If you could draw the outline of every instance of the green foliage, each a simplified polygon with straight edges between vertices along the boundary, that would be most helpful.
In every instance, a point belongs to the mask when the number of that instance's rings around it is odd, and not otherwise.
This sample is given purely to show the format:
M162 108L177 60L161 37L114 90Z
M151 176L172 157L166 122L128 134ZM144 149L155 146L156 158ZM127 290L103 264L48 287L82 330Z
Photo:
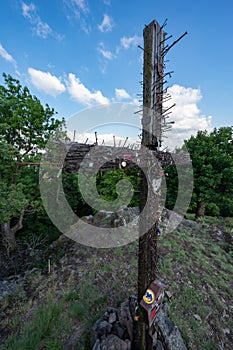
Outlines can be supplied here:
M102 174L97 173L97 177L87 174L81 174L63 175L63 187L66 197L66 198L74 212L76 212L79 217L92 214L101 209L112 210L116 210L121 206L126 204L129 196L133 196L128 206L138 206L139 202L139 188L140 180L137 169L126 169L128 170L118 169L120 170L106 171ZM128 182L130 183L134 192L129 192L128 187ZM85 194L86 199L82 195L83 191ZM82 194L80 191L80 186L81 184ZM97 191L93 192L93 187ZM120 189L119 183L122 185ZM86 200L88 198L88 204Z
M215 129L209 134L205 131L199 131L196 136L192 136L189 140L185 141L185 145L189 152L192 160L194 177L194 188L189 209L190 212L196 212L196 216L201 215L204 210L207 215L221 216L233 216L233 150L232 127L224 127L226 128ZM87 179L83 174L82 185L92 205L96 210L103 209L108 210L108 202L110 203L117 200L119 194L117 185L120 181L125 179L130 181L135 192L129 206L137 206L139 202L140 177L136 169L120 169L116 171L108 171L103 173L102 176L98 175L97 179L88 175ZM186 183L186 178L189 174L190 169L182 169L182 178L178 177L176 165L165 167L164 172L167 173L166 180L167 187L166 200L166 208L173 209L177 198L179 182ZM74 210L83 215L93 214L91 207L87 205L85 200L77 189L79 188L79 180L77 175L71 180L70 176L63 181L69 202ZM123 203L129 193L124 188L123 182L122 193ZM185 191L179 195L181 201L186 195ZM92 188L97 188L97 195L93 192ZM105 209L104 204L103 199L107 205Z
M203 206L207 205L206 209L208 214L227 216L225 215L233 216L233 136L233 127L223 127L215 130L208 134L207 131L199 131L195 137L192 135L190 139L185 141L185 145L189 152L192 160L194 175L194 190L192 200L192 206L194 209L194 203L197 215L201 205Z
M62 319L61 319L63 308L63 303L50 302L50 304L43 305L38 308L36 312L34 317L30 323L26 324L19 340L18 337L14 336L10 339L2 349L15 350L15 349L22 350L31 350L40 349L42 344L43 344L45 340L46 346L42 348L47 349L52 349L57 350L62 349L60 341L53 338L53 334L57 328L61 329ZM49 344L53 346L52 347L48 347Z
M130 264L132 257L137 257L137 241L129 245L115 248L109 251L103 250L90 251L89 247L79 246L68 260L61 259L61 268L56 269L49 275L37 275L38 271L31 275L26 295L23 288L26 305L18 303L19 297L18 293L11 297L10 304L5 304L4 310L7 306L8 313L5 319L8 338L0 347L1 350L25 349L62 349L66 340L71 339L74 343L74 348L86 350L90 348L90 331L96 320L103 315L109 305L116 307L137 291L137 265ZM232 291L230 287L232 280L232 255L223 248L220 242L216 242L209 233L219 226L223 232L232 230L232 218L222 219L216 218L214 225L204 230L202 225L198 225L193 229L183 226L171 233L164 231L163 235L159 237L158 242L160 254L158 261L158 278L166 282L167 288L171 293L172 297L169 302L168 313L169 317L176 325L181 332L188 349L216 349L223 336L222 329L232 329L232 322L228 308L232 299ZM232 341L227 334L224 340L225 344ZM196 313L201 317L201 321L195 320ZM205 218L208 222L213 223L213 218ZM13 318L17 309L17 318ZM225 313L230 317L221 317ZM31 302L33 297L33 309ZM12 304L15 299L16 304ZM32 286L36 283L37 287ZM194 217L189 215L190 219Z
M108 201L112 201L117 199L118 195L122 197L122 205L124 205L126 200L130 194L132 198L128 206L139 206L139 192L140 178L138 174L138 169L126 169L128 170L119 169L117 170L104 172L104 174L98 178L97 184L97 188L99 193L102 197ZM118 182L126 179L126 183L122 182L122 187L118 194L118 190L117 186ZM129 193L127 190L127 182L128 182L132 185L134 193L132 192Z
M2 229L3 236L11 236L11 242L14 243L15 239L15 232L22 228L22 217L25 212L34 214L41 205L39 187L38 166L23 166L23 162L39 162L41 157L41 152L50 137L64 126L64 121L53 118L55 113L47 104L43 106L37 97L32 95L27 87L23 87L18 80L13 78L9 75L3 74L6 86L0 85L0 190L1 194L0 201L0 223L7 223L7 233ZM18 219L20 224L16 225ZM14 223L14 231L12 226Z
M233 202L232 197L226 198L225 196L221 198L219 198L219 200L220 212L222 216L227 217L227 216L232 217L233 217Z
M3 140L8 144L13 146L18 152L18 156L21 157L31 151L34 153L36 152L35 147L42 149L45 145L51 134L61 126L61 122L53 117L54 113L54 109L51 109L47 104L44 108L37 97L31 95L29 89L26 87L22 87L19 81L13 78L9 75L3 74L5 81L6 87L0 85L0 132Z
M213 203L207 203L205 209L205 214L209 216L219 216L220 212L220 209L217 204Z
M222 338L222 329L230 327L229 319L219 318L227 308L228 303L232 298L232 290L228 288L232 278L231 252L222 247L221 241L218 242L208 233L214 230L215 225L225 231L227 228L225 222L233 223L231 218L223 219L215 218L215 223L213 226L213 218L204 218L211 223L205 232L202 225L197 224L195 229L184 227L172 232L166 232L159 237L158 244L159 250L161 254L158 264L158 268L159 278L166 281L170 291L173 295L170 301L168 312L171 319L179 328L186 343L188 349L217 349L217 345ZM196 314L201 317L201 322L195 319ZM227 338L224 338L225 344L227 344ZM185 257L183 262L181 257ZM213 324L215 325L213 333Z
M70 175L63 174L63 180L62 178L63 183L63 187L66 198L73 211L80 217L87 215L93 214L93 211L91 207L85 201L79 189L79 176L76 174L68 174ZM88 177L88 181L86 181L85 191L89 194L87 195L92 196L92 192L91 192L88 184L89 182L94 180L94 178Z
M0 222L3 223L8 223L11 218L19 216L23 209L27 206L28 202L23 192L23 185L19 183L20 184L12 184L9 186L1 180L0 185Z
M38 349L59 350L65 348L62 344L64 339L70 336L74 324L80 326L80 336L84 333L84 325L86 330L90 328L103 310L103 304L105 308L106 306L107 295L102 293L101 289L94 285L89 276L88 275L86 281L79 285L79 291L75 289L69 290L67 289L61 297L57 300L57 295L49 294L43 301L43 305L36 306L32 317L28 321L28 322L21 325L21 331L14 335L8 338L4 345L0 346L0 350L34 350ZM89 339L77 339L77 349L81 349L81 343L88 343L83 349L90 349ZM19 331L19 327L16 323L15 325Z
M176 201L178 190L178 177L177 173L176 166L172 165L173 166L168 166L166 167L164 172L167 174L166 181L167 186L166 201L166 205L165 203L166 208L170 209L171 210L173 209Z

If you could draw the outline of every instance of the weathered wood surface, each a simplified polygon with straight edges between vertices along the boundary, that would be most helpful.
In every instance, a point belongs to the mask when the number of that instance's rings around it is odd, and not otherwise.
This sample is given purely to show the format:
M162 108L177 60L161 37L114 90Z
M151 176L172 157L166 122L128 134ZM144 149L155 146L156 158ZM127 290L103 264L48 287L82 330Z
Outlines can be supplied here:
M81 168L86 171L99 170L103 171L110 170L114 170L119 168L123 168L122 164L123 160L127 163L125 168L134 168L149 167L154 156L156 158L162 167L174 164L176 165L181 164L189 164L190 160L189 155L185 153L181 153L175 154L158 150L151 151L146 149L140 150L135 150L124 147L119 147L103 146L75 143L65 144L68 151L65 158L63 168L63 172L67 174L77 173ZM53 154L53 159L49 158L51 162L56 162L56 157L60 157L60 154Z

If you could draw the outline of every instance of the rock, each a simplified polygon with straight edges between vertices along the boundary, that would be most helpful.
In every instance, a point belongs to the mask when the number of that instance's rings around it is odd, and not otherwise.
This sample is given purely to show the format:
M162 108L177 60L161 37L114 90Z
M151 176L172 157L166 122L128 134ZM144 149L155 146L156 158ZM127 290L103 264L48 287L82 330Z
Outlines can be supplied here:
M117 227L126 226L126 220L123 218L116 218L118 219L114 219L113 223L113 227L115 228Z
M116 219L116 215L115 212L108 211L102 210L98 212L97 212L94 217L93 220L93 224L99 227L112 227L113 225L114 220Z
M125 342L127 345L127 350L131 350L132 347L131 342L130 340L126 339Z
M228 317L226 310L225 308L223 311L222 318Z
M124 219L126 223L128 223L132 221L138 217L140 213L138 207L131 207L123 206L119 208L116 213L118 218L120 219L122 218ZM137 223L137 220L136 221Z
M167 210L169 209L164 209L162 213L161 221L163 225L164 226L165 226L167 232L168 232L176 227L182 222L183 218L182 216L177 213L173 211Z
M109 319L108 321L111 325L113 323L117 320L117 316L115 312L111 312L109 316Z
M153 330L152 338L153 340L153 345L155 345L157 343L158 339L158 334L156 330Z
M193 315L196 320L201 321L201 317L197 314L195 314Z
M106 321L102 321L99 325L98 330L98 337L102 337L101 336L109 334L112 328L112 325Z
M91 344L93 345L96 341L96 340L101 338L102 336L106 336L111 332L112 326L110 323L105 320L101 319L100 319L98 320L97 320L93 328L92 327L91 336Z
M13 294L16 293L18 288L24 285L25 281L23 277L22 279L19 275L17 280L9 280L11 281L6 280L0 281L0 300L3 300L4 298Z
M66 350L76 350L77 348L76 344L81 335L85 332L85 326L83 325L77 325L76 329L73 332L63 343L63 349ZM97 347L96 349L98 349Z
M109 319L109 313L107 312L105 312L103 316L103 320L104 320L108 321Z
M109 314L112 313L116 313L117 315L118 310L115 308L111 307L107 307L107 311Z
M135 310L137 303L137 297L135 296L130 296L129 299L129 310L132 317L133 320L135 315Z
M172 298L172 293L168 291L165 291L165 294L169 300Z
M92 349L93 350L101 350L100 344L100 340L98 339L97 339Z
M229 334L230 334L230 329L226 328L225 328L221 331L223 331L224 335Z
M154 350L164 350L164 348L161 341L158 340L156 343L155 347L154 345Z
M94 215L94 216L91 215L82 217L83 221L99 227L116 227L125 226L126 224L135 220L135 225L139 224L138 223L139 209L138 207L133 207L121 206L116 212L101 210Z
M132 318L130 317L127 321L127 329L129 336L130 339L133 343L134 333L134 327Z
M112 334L110 335L108 335L107 338L102 339L100 342L100 349L102 350L106 349L107 350L128 350L128 346L127 343L116 336Z
M180 333L178 329L174 324L167 316L163 310L161 310L158 314L155 319L155 321L156 331L158 328L158 332L161 336L159 338L160 341L164 342L165 345L166 343L166 350L187 350L187 349L182 338Z
M127 329L130 340L133 341L133 321L132 317L130 313L129 306L129 301L126 301L122 303L120 307L119 317L119 321L121 325Z
M119 338L123 339L126 332L126 328L121 326L120 322L118 321L114 323L112 333L119 337Z
M196 221L184 219L182 221L182 225L186 226L187 227L193 228L197 226L198 224Z
M174 326L174 325L170 319L165 315L160 313L159 312L155 319L155 323L158 327L160 331L160 333L162 333L164 337L165 338L170 337L168 336L172 333Z
M108 308L103 317L96 322L93 328L91 346L92 344L92 350L131 350L134 342L135 326L132 315L135 311L135 307L137 299L136 297L130 297L128 300L122 303L119 309ZM155 319L152 333L153 343L153 350L187 350L180 333L178 329L167 316L167 310L168 304L164 303ZM107 317L108 321L105 321Z
M82 220L85 222L90 224L93 223L94 219L93 215L88 215L90 216L86 216L82 217Z

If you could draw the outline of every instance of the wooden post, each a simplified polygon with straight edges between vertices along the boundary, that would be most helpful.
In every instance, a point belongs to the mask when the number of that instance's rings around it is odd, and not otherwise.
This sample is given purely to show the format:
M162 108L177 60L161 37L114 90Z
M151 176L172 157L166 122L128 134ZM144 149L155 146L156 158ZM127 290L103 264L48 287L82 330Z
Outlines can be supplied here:
M144 42L144 55L143 78L143 106L142 129L142 147L147 147L148 151L157 149L161 142L161 123L162 115L163 81L163 58L161 54L163 50L164 44L165 34L157 22L154 20L143 30ZM142 173L141 179L140 202L140 216L139 231L140 235L139 240L138 269L138 302L139 304L146 290L150 284L156 277L157 245L158 210L159 205L158 200L158 195L154 193L148 197L148 188L151 192L150 184L150 180L146 174ZM137 325L137 334L135 342L135 349L140 350L152 350L153 346L152 339L149 334L149 330L142 317ZM154 219L154 225L143 235L145 224L149 217ZM159 165L154 166L152 174L155 178L159 176ZM149 206L150 210L142 215L142 211L147 201L150 201Z

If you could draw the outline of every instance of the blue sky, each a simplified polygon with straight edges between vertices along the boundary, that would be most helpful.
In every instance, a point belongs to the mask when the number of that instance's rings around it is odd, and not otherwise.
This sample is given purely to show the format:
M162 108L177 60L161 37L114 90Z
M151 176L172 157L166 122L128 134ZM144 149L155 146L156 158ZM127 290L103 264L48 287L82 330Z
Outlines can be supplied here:
M168 41L171 43L187 30L189 34L182 39L165 57L170 60L166 65L166 70L174 70L172 78L168 80L169 90L177 106L173 110L173 118L176 122L177 129L186 137L200 129L232 125L233 119L232 107L233 87L232 83L233 71L233 2L229 0L218 1L202 0L191 1L175 0L160 1L84 0L67 0L33 1L2 0L0 15L0 72L6 72L19 79L23 85L27 85L33 94L37 96L43 104L47 103L57 111L59 116L68 117L88 107L115 102L135 103L141 90L139 81L142 80L142 52L137 45L143 45L142 33L144 26L155 19L161 24L168 18L165 32L174 36ZM4 83L1 76L0 83Z

